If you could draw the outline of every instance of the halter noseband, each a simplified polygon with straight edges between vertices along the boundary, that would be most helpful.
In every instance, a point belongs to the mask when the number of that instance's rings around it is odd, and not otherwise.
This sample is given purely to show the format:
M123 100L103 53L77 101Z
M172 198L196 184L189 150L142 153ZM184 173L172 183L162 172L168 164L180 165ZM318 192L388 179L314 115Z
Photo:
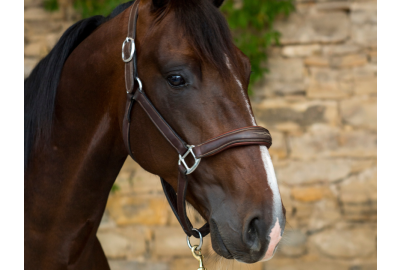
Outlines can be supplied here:
M187 236L194 236L198 238L201 236L205 236L211 231L208 222L198 230L194 229L186 214L186 207L185 200L188 183L188 179L187 175L195 171L200 163L201 159L217 154L231 147L249 145L264 145L269 148L272 143L272 139L268 130L259 126L253 126L236 129L220 135L198 145L191 145L185 142L168 124L156 109L144 92L141 81L138 77L137 68L137 48L135 47L136 27L138 16L138 9L140 0L136 0L131 9L128 30L128 36L123 43L122 50L122 58L125 63L125 80L127 96L127 101L125 111L125 116L123 122L123 139L130 155L134 159L130 143L130 135L131 113L135 100L142 108L156 127L177 152L179 156L178 165L178 179L177 194L171 185L161 178L163 189L169 203L175 215ZM189 154L194 158L195 162L193 166L189 167L185 161L185 159ZM135 80L138 84L138 89L134 92L135 84ZM133 26L132 30L129 28Z

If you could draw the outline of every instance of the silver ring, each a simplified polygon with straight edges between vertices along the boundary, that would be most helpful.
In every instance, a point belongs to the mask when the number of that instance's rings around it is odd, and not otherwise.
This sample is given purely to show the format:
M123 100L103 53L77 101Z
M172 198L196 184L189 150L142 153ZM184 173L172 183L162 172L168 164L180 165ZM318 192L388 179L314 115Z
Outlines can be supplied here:
M135 51L135 43L133 38L127 37L124 41L122 47L122 60L126 63L128 63L133 59ZM126 44L129 43L129 42L133 43L131 45L130 57L127 59L125 59L125 54L124 52Z
M139 91L142 92L142 84L141 80L137 77L135 77L135 79L138 83L139 87Z
M198 232L198 233L200 237L200 242L198 246L196 247L196 251L199 251L201 249L203 242L203 238L201 234L197 229L193 228L192 230ZM192 249L192 245L191 245L189 236L187 236L187 243L189 248Z

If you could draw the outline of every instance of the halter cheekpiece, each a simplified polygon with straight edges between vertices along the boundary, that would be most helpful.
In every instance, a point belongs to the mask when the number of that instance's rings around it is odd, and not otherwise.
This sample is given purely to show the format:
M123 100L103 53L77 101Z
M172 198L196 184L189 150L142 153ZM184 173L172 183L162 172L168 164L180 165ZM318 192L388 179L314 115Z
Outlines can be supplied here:
M194 172L200 164L201 159L211 156L232 147L250 145L264 145L269 148L272 143L272 139L268 130L259 126L251 126L241 128L224 133L205 142L198 145L192 145L185 142L168 124L145 94L142 84L138 76L137 61L137 55L138 51L135 45L137 18L138 20L138 9L140 0L136 0L131 9L128 30L128 36L124 41L122 47L122 59L125 63L125 80L127 96L127 101L125 111L125 116L123 122L123 138L129 153L132 158L134 158L131 150L130 137L131 111L135 101L141 106L156 127L177 152L179 157L177 161L178 173L178 180L177 193L171 185L161 178L163 189L169 203L177 219L188 237L193 236L197 238L201 238L205 236L211 231L208 222L199 229L194 229L186 214L186 206L185 201L186 193L189 181L187 176ZM190 168L185 160L188 156L192 156L195 162ZM195 246L191 247L189 239L187 244L192 248L192 253L200 250ZM135 92L135 81L138 86ZM201 256L200 252L199 254L195 256Z

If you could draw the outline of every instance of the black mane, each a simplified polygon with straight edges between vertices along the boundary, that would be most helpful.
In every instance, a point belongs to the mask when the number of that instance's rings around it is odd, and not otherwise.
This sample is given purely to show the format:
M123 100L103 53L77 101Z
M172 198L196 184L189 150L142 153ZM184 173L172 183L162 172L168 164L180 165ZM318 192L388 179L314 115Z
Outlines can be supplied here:
M39 62L30 75L24 82L24 163L26 168L31 150L35 143L40 139L47 140L50 138L53 115L57 89L63 66L65 62L74 49L96 29L100 25L118 15L131 5L135 1L132 1L119 5L108 17L96 16L82 20L69 27L49 54Z

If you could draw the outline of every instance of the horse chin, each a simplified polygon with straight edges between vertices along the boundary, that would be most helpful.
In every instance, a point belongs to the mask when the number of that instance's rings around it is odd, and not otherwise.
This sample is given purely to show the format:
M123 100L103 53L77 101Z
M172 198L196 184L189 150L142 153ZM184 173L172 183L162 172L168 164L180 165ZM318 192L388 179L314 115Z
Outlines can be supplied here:
M212 247L217 254L227 259L232 259L234 258L225 245L218 229L218 227L214 221L212 221L211 224L211 233Z

